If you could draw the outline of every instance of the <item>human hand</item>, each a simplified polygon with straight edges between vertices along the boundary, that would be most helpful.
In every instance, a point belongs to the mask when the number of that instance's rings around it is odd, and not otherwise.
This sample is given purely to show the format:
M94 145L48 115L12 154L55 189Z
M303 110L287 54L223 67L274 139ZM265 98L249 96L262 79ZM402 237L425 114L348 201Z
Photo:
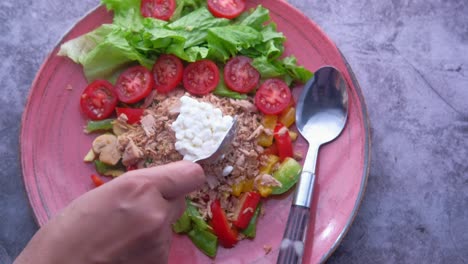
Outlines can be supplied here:
M105 264L132 263L143 264L166 263L172 235L171 224L177 220L183 212L185 207L184 196L190 192L200 187L204 182L204 172L198 164L186 161L182 161L162 166L131 171L85 194L74 201L60 213L39 230L13 264L24 264L28 263L43 264L67 263L72 264L96 263Z

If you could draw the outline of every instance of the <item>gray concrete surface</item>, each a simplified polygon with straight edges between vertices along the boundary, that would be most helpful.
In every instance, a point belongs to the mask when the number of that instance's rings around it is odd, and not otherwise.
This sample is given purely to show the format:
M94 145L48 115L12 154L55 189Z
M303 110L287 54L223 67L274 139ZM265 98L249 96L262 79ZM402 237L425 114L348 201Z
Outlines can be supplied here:
M468 0L351 0L347 1L289 0L291 4L299 8L320 25L337 44L351 64L362 87L369 111L373 131L372 164L366 195L354 224L341 245L327 263L468 263L468 43ZM32 80L44 58L65 31L84 14L97 4L97 0L66 1L61 0L1 0L0 5L0 99L0 263L9 263L16 257L36 230L21 181L18 150L18 136L21 115Z

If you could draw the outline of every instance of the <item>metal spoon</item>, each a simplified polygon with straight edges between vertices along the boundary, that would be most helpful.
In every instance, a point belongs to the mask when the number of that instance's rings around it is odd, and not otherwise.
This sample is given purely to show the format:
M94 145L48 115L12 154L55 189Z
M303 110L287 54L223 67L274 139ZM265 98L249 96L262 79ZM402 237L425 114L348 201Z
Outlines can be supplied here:
M299 131L309 144L307 155L304 162L304 165L288 218L286 229L283 237L277 262L283 264L301 263L303 255L305 242L309 220L311 203L314 188L316 163L320 146L333 140L338 137L346 124L348 112L348 107L347 84L340 72L334 68L329 66L323 67L316 71L314 76L305 86L300 97L297 105L296 120L296 124Z
M225 153L232 142L236 133L237 125L237 116L234 116L231 125L224 135L222 140L219 144L214 152L204 157L201 157L193 161L199 163L199 164L204 163L211 164L209 163L214 163L220 159L224 153Z

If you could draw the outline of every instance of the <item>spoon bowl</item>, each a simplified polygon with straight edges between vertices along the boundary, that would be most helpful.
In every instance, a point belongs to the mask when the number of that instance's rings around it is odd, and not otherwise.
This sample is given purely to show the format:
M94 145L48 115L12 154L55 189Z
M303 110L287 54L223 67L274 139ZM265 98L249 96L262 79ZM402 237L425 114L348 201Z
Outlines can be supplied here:
M316 71L314 77L305 85L297 104L296 119L296 125L300 133L306 140L309 144L309 147L293 201L292 207L289 215L277 262L283 264L301 263L309 221L311 204L315 182L315 172L317 159L320 146L329 142L338 137L345 126L348 114L348 105L347 84L341 73L336 69L329 66L325 66Z
M234 139L237 129L237 116L234 116L231 124L229 128L225 133L222 138L222 139L219 143L219 144L213 152L207 156L203 157L201 157L193 161L194 162L201 164L206 163L204 164L209 164L216 163L223 155L228 149Z
M343 129L347 120L348 106L348 98L346 89L347 85L344 79L339 71L332 67L323 67L316 72L314 78L306 84L297 104L296 121L296 126L303 137L311 144L323 144L331 141L337 137Z

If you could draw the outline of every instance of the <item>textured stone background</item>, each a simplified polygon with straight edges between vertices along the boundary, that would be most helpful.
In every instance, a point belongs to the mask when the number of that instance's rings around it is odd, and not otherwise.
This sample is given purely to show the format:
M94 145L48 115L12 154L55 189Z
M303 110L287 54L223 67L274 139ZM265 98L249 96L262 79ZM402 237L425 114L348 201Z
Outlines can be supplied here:
M351 0L345 1L291 0L290 3L299 8L320 25L336 43L350 63L362 87L369 111L373 133L372 162L367 191L355 222L341 245L328 262L335 263L468 263L468 16L468 0ZM62 35L85 13L98 4L98 0L65 1L61 0L1 0L0 5L0 99L0 263L10 263L19 253L36 230L20 177L18 142L20 119L31 83L42 61Z

